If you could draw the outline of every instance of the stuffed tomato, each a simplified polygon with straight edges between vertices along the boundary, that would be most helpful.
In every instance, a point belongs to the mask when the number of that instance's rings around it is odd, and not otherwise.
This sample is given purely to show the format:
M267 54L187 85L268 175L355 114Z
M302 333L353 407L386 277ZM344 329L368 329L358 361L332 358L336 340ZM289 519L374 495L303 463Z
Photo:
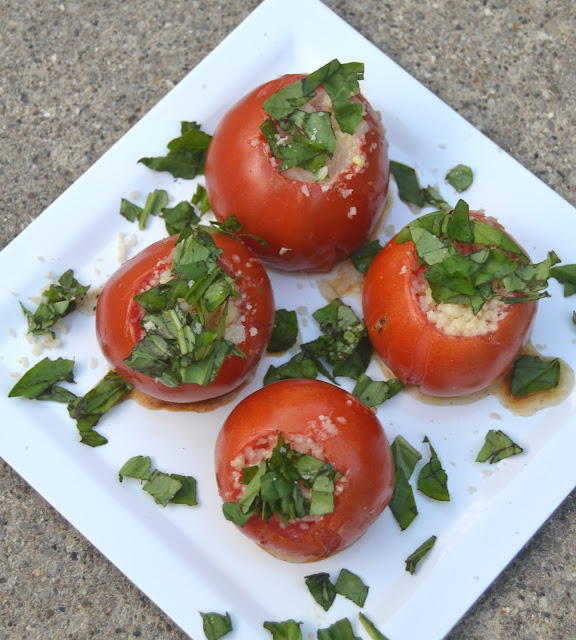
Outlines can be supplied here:
M125 263L109 279L99 296L96 313L97 336L101 349L111 365L125 380L144 393L167 402L186 403L218 397L238 387L251 373L265 352L274 324L274 301L270 281L259 259L237 238L196 228L186 235L168 237L153 244Z
M266 244L246 238L251 247L267 265L289 271L328 271L364 243L381 215L387 198L389 174L388 147L380 117L359 90L358 79L362 77L363 65L352 63L341 65L335 60L308 76L286 75L259 86L234 105L220 122L211 140L206 161L206 185L212 210L219 222L236 215L244 233L262 238Z
M425 216L389 241L373 261L367 273L363 290L363 311L369 337L376 351L393 373L405 383L415 385L424 393L441 397L460 396L484 389L494 382L508 370L529 339L537 307L539 283L533 277L536 271L524 252L493 219L487 219L479 212L468 213L467 205L461 202L453 214L436 213Z
M271 554L283 560L301 562L319 560L347 547L357 540L379 516L391 499L394 481L394 464L386 435L374 413L357 398L338 387L322 381L297 379L277 382L258 390L239 403L226 420L217 439L215 453L216 476L226 518L235 523L242 532Z

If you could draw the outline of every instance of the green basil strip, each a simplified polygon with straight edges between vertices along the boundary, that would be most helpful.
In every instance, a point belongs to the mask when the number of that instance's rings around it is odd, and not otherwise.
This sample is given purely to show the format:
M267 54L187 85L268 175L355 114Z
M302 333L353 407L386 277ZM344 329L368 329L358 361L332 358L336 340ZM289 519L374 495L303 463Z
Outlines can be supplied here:
M356 269L365 276L373 260L380 251L381 251L382 247L378 240L374 240L355 251L350 257Z
M264 628L268 630L272 635L273 640L302 640L302 634L300 628L301 622L297 622L290 618L289 620L281 622L275 622L267 621L263 623Z
M576 310L574 311L573 312L572 317L572 321L575 326L576 324Z
M264 386L280 380L289 379L298 379L302 378L309 379L316 379L318 374L318 367L315 359L307 357L303 352L300 352L287 362L276 367L271 364L264 377L263 386Z
M170 236L181 232L185 227L197 224L200 219L194 207L190 202L182 201L174 207L170 208L165 207L161 213L161 217L164 219L167 232Z
M454 209L453 205L452 205L445 201L437 188L430 185L422 190L423 196L426 202L431 205L446 212L450 212Z
M390 640L378 630L371 620L369 620L361 611L359 614L359 619L362 625L372 640Z
M370 407L378 406L386 401L401 391L405 387L399 379L395 378L385 381L374 381L368 376L362 373L358 378L352 394L360 399L366 405Z
M54 395L59 398L58 394L67 391L56 385L60 382L65 382L74 383L73 370L75 361L62 358L54 360L45 357L25 373L9 392L8 397L25 397L29 399L62 401L53 397ZM68 402L75 397L73 393L71 398L63 402Z
M365 585L361 578L347 569L342 568L335 584L336 593L347 598L360 607L364 606L366 599L368 595L369 587Z
M429 538L412 553L405 561L406 565L406 571L409 571L412 575L415 573L417 564L428 554L434 545L436 541L437 537L434 535Z
M430 443L429 439L425 436L424 442L429 444L430 452L431 456L429 462L424 465L419 474L417 484L419 490L427 496L436 500L443 501L449 501L450 497L447 485L448 477L440 462L434 449Z
M123 399L133 388L114 371L110 371L98 384L85 395L74 399L68 406L68 411L71 418L76 420L82 443L93 447L105 444L108 440L93 430L104 414Z
M272 336L267 348L268 352L273 353L277 353L285 351L295 344L298 336L298 326L297 315L294 310L278 309L275 314L275 321Z
M423 208L426 203L417 175L414 169L401 163L391 160L389 164L390 170L396 181L400 199L413 204Z
M169 475L154 469L149 479L148 479L142 488L153 497L156 503L165 506L172 500L178 491L182 488L182 484L177 480L173 478Z
M119 481L122 482L125 476L126 477L143 480L147 480L150 478L151 460L148 456L137 455L129 459L122 467L119 472Z
M328 611L334 602L336 595L336 590L330 579L329 574L325 572L314 574L312 574L305 577L306 584L315 601L326 611Z
M223 614L212 612L204 613L199 611L203 621L203 630L207 640L217 640L232 631L233 627L229 613Z
M52 284L41 294L44 299L33 313L27 309L20 303L21 308L27 318L28 332L37 335L43 335L48 333L55 337L55 333L49 330L59 319L66 316L76 309L76 298L87 292L91 286L81 285L74 276L73 270L69 269L62 274L56 284Z
M521 355L516 360L513 365L511 384L511 393L513 397L523 397L532 393L549 390L558 386L560 375L560 363L557 358L550 360L543 360L537 356Z
M139 159L138 162L153 170L170 172L176 178L192 179L200 174L204 174L207 150L211 140L211 136L201 131L200 126L195 122L181 122L181 135L167 143L169 151L166 156L158 157L147 157Z
M416 504L413 489L409 482L411 476L417 463L422 456L402 435L396 437L391 446L395 467L395 481L393 495L389 507L402 530L404 530L411 524L418 514L418 510Z
M446 180L456 191L461 192L469 188L473 181L473 173L471 168L463 164L459 164L448 172L445 178Z
M348 618L342 618L328 627L317 631L317 640L362 640L354 634L352 626Z
M492 464L496 463L505 458L522 453L523 449L508 436L500 430L489 430L487 434L483 445L477 456L475 461L482 463L488 461Z
M576 264L568 264L570 265L555 266L550 269L550 276L556 279L560 284L564 284L564 296L568 297L576 293Z
M350 354L343 359L336 362L333 368L333 377L348 377L355 380L359 380L370 364L372 353L372 344L366 333L360 340ZM388 397L394 394L392 388L388 388ZM378 387L379 383L376 382L377 389L372 389L370 393L375 390L380 393Z

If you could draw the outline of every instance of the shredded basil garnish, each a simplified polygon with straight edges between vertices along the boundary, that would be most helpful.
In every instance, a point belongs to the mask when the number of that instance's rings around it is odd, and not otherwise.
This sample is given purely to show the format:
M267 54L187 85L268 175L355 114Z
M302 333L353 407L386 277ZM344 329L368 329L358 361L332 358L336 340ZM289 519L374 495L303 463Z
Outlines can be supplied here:
M378 240L374 240L355 251L350 257L356 269L365 276L373 260L382 248Z
M328 158L332 157L336 147L336 139L331 120L331 113L327 111L308 112L300 108L316 96L316 91L322 84L332 103L333 114L342 132L353 134L362 120L362 105L350 99L359 93L359 82L363 77L364 65L356 62L342 64L335 59L304 78L284 87L268 98L263 104L263 108L270 117L261 125L261 129L274 157L282 161L280 172L296 166L312 171L318 180L326 178L328 173L324 168Z
M445 501L449 501L450 497L447 485L448 477L439 460L437 455L428 438L429 437L425 437L423 442L428 443L430 450L430 461L424 465L420 471L417 483L418 489L427 496L436 500Z
M317 640L362 640L354 634L352 626L348 618L344 618L337 621L328 627L317 631Z
M404 389L403 383L398 378L393 378L387 381L375 381L362 372L358 377L354 388L351 394L357 397L367 406L371 407L378 406Z
M461 192L469 188L473 181L473 173L471 168L463 164L459 164L448 172L445 179L456 191Z
M412 575L415 573L417 564L428 554L434 545L436 541L437 537L434 535L429 538L412 553L406 560L406 571L409 571Z
M199 123L182 121L181 126L181 135L169 142L167 146L169 150L166 156L158 157L144 157L137 161L156 171L168 171L176 178L192 179L200 174L204 174L207 151L211 138L209 134L202 132Z
M508 436L500 430L489 430L486 436L485 441L477 456L475 461L482 463L488 461L492 464L496 463L505 458L522 453L523 449Z
M51 284L42 294L43 300L34 312L29 311L21 302L20 305L27 319L28 327L28 332L37 335L49 334L55 337L55 333L49 329L60 319L68 315L77 308L76 299L89 290L90 285L81 285L74 276L73 270L69 269L60 276L57 284Z
M157 504L165 506L169 503L180 504L191 506L197 505L196 490L196 481L193 477L176 474L168 474L155 470L151 470L151 457L138 455L131 458L123 465L119 472L119 482L123 481L124 477L138 479L144 482L142 489L151 495Z
M422 456L402 435L396 437L391 446L395 467L395 482L393 494L389 506L401 529L405 530L417 516L418 512L412 487L409 482L411 476L416 465Z
M207 640L218 640L233 630L233 627L229 613L223 614L213 612L205 613L199 612L203 621L203 630Z
M391 160L389 164L390 172L395 178L397 185L400 199L418 206L423 207L426 203L416 172L413 168L401 163Z
M361 578L347 569L342 568L335 584L336 593L345 597L353 602L360 607L364 606L369 590L369 586L365 585Z
M576 264L568 264L570 265L555 266L550 269L550 276L556 279L560 284L564 284L564 296L568 297L576 293Z
M297 622L292 619L281 622L272 622L268 621L263 624L264 628L271 632L273 640L302 640L302 633L300 629L301 622Z
M294 310L278 309L275 314L275 321L272 336L267 348L268 352L273 353L277 353L285 351L295 344L298 336L298 324L296 312Z
M371 620L369 620L361 611L359 614L359 619L362 625L372 640L388 640L388 638L378 630Z
M511 395L514 397L523 397L532 393L549 390L556 387L559 383L560 371L560 363L558 359L546 360L542 359L537 356L521 355L515 361L513 365L511 383Z
M312 574L305 577L305 581L308 588L317 603L326 611L331 607L337 594L334 586L330 580L329 574L325 572L321 572L316 574Z
M245 356L236 344L225 338L227 310L230 299L238 296L235 285L235 279L228 276L217 263L221 253L210 234L200 227L186 227L180 235L175 248L171 270L171 279L135 296L135 300L146 310L141 324L147 333L135 346L125 362L130 368L156 379L169 387L176 387L184 383L194 383L206 386L214 380L224 361L229 355Z
M227 519L242 527L254 515L267 521L276 513L280 516L285 525L291 520L310 515L321 515L334 512L334 483L340 475L331 465L312 456L295 451L285 441L281 433L278 433L278 441L269 458L262 460L257 466L244 468L243 481L246 487L239 501L223 503L223 512ZM310 498L304 495L309 492Z
M150 216L158 216L168 204L168 195L166 190L157 190L149 193L143 208L123 198L121 202L119 213L129 221L138 223L139 229L144 230Z
M59 382L74 383L73 369L75 361L68 359L60 358L53 360L46 357L27 371L13 387L7 397L25 397L29 399L44 400L50 400L58 402L67 403L76 398L74 394L59 386Z

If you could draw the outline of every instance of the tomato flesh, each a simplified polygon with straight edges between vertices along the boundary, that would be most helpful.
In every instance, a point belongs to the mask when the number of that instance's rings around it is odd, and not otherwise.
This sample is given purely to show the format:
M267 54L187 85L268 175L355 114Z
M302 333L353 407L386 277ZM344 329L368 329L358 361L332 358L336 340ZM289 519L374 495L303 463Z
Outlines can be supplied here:
M276 514L267 523L254 516L240 530L267 551L279 558L295 562L313 561L329 556L356 541L378 517L391 499L394 480L394 464L386 435L375 414L358 399L335 385L315 380L287 380L274 383L255 392L239 403L226 420L218 436L215 452L216 477L223 502L236 502L243 493L233 463L248 450L252 451L272 439L275 445L278 430L287 440L309 439L323 450L322 458L344 475L343 490L336 493L334 512L310 519L298 519L285 526Z
M228 356L213 382L205 387L195 383L184 383L177 387L169 387L144 374L132 370L124 362L142 336L143 331L140 325L145 310L132 299L135 295L156 284L160 273L170 267L172 254L178 236L172 236L156 242L125 263L111 276L99 296L96 313L97 336L101 349L112 367L126 380L136 388L150 396L166 401L180 403L194 402L220 396L234 389L247 379L265 352L274 324L274 300L270 281L264 268L254 253L238 239L216 233L212 235L216 244L223 252L219 264L229 276L241 275L235 283L241 298L234 299L237 315L242 319L244 339L236 343L246 356L246 360L236 355Z
M363 291L363 311L369 337L376 351L393 373L405 383L418 386L423 393L441 397L460 396L484 389L494 382L507 371L529 339L538 303L528 302L508 305L507 311L495 330L481 335L447 335L428 319L412 291L416 273L425 271L420 265L412 241L398 244L393 237L375 258L366 275Z
M364 243L380 217L386 201L389 177L388 146L379 117L361 94L355 97L364 106L366 129L359 151L364 166L351 162L336 175L320 183L291 179L279 172L260 127L267 116L262 107L265 100L281 88L303 77L299 75L287 75L258 87L243 98L223 117L211 140L206 162L206 187L213 212L220 222L235 214L242 226L243 233L252 234L266 241L266 246L247 237L246 241L266 265L289 271L328 271Z

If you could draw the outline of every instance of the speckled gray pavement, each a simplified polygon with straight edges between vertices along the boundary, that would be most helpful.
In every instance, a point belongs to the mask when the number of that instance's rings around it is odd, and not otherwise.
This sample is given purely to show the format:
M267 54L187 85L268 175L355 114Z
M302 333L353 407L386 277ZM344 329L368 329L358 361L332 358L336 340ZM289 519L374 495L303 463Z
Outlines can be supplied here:
M4 247L196 65L258 4L256 0L230 1L82 1L4 0L0 5L0 246ZM571 203L576 205L576 14L572 0L395 0L327 0L327 4L367 38ZM0 460L0 640L112 639L181 640L188 637L10 468ZM574 492L450 634L448 640L574 640L576 636L576 496ZM541 496L526 496L527 508Z

